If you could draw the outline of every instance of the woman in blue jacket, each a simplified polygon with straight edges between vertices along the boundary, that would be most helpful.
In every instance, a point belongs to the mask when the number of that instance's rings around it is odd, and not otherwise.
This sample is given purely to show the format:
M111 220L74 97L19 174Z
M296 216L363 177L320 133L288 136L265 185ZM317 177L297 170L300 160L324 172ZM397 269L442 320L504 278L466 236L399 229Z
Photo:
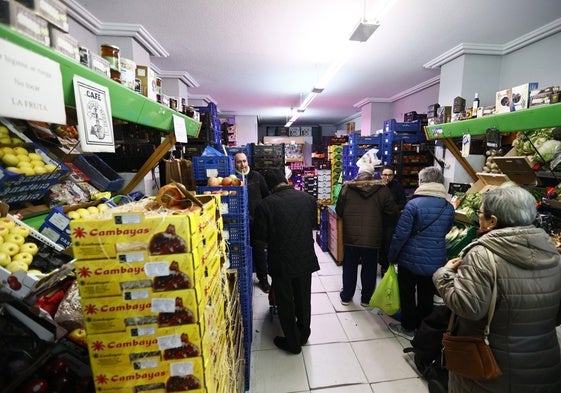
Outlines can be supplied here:
M398 265L398 278L401 307L401 324L389 324L390 330L396 334L408 339L413 339L414 333L422 320L431 313L433 306L433 296L436 292L432 279L433 273L447 262L445 237L452 227L454 222L454 207L449 203L442 172L438 167L426 167L419 172L419 186L412 197L407 203L400 217L393 235L388 255L388 262Z

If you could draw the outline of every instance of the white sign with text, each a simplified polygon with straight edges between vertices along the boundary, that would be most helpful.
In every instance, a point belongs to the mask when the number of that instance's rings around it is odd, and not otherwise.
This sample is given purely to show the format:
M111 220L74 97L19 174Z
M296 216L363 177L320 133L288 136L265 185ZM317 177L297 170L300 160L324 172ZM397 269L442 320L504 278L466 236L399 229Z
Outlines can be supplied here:
M66 124L66 116L60 67L58 63L3 39L0 39L0 92L0 116L62 124Z

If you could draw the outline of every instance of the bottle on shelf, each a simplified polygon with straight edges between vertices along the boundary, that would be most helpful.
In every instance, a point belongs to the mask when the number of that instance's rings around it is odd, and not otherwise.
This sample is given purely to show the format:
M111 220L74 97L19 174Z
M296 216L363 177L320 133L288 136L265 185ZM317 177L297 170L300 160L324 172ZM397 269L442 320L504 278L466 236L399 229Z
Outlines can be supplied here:
M478 96L478 93L475 93L475 96L472 105L472 113L471 117L474 118L478 117L477 116L477 111L480 105L480 100Z

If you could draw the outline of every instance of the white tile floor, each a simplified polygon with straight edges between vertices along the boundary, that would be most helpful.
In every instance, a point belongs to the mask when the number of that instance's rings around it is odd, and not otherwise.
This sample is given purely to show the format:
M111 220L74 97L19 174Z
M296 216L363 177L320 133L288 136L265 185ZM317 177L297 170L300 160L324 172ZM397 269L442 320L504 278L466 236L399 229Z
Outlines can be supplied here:
M341 267L337 266L328 252L323 252L316 243L316 249L321 269L313 274L312 289L312 332L307 345L302 348L302 353L297 355L288 354L276 348L273 343L273 337L283 334L276 315L271 318L268 297L255 286L253 295L253 336L249 393L361 393L428 392L427 384L417 373L411 355L402 353L403 347L409 346L408 341L393 335L386 326L392 319L360 306L360 291L356 292L353 303L348 306L341 306L339 295L342 279Z

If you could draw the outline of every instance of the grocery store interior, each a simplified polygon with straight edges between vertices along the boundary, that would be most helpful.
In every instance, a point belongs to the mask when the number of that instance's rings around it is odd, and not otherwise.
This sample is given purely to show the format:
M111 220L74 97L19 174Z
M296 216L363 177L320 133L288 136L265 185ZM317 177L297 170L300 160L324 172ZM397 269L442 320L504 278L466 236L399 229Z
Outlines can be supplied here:
M455 214L454 229L446 236L448 258L453 258L477 236L480 194L511 181L530 190L538 202L539 222L561 251L561 74L561 3L557 0L440 1L436 0L297 0L273 1L143 0L9 0L0 2L0 88L4 93L0 99L0 368L0 393L74 391L78 393L188 392L203 393L374 393L435 391L432 380L419 372L412 353L403 353L411 343L389 331L388 324L400 318L360 304L360 283L351 305L341 305L343 247L342 222L333 209L342 185L355 178L361 165L373 165L376 179L388 164L409 198L418 186L418 172L429 165L441 168ZM282 334L274 303L261 289L255 276L249 226L249 194L244 174L236 173L233 155L245 152L251 171L284 168L290 185L317 198L318 225L312 236L321 269L312 275L312 334L300 353L294 356L274 347L273 338Z

